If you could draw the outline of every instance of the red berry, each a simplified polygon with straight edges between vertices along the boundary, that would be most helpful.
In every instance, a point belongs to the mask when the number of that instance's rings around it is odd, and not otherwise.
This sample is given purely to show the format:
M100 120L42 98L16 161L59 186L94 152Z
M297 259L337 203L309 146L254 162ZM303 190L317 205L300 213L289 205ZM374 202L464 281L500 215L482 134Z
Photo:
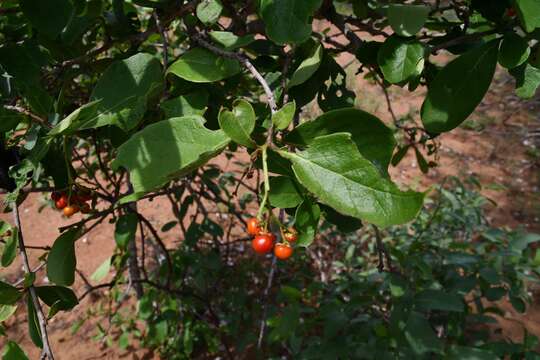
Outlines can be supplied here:
M271 251L274 243L275 236L274 235L265 233L266 234L260 234L254 237L252 241L252 246L255 251L256 252L260 254L265 254Z
M60 210L65 208L68 204L67 196L66 195L62 195L55 203L56 208Z
M74 204L64 207L63 212L66 217L70 217L79 211L79 206L75 204Z
M508 17L512 17L516 16L516 10L512 7L511 7L506 10L506 16Z
M61 198L62 194L60 192L56 191L55 191L51 193L51 199L56 202L57 201Z
M274 248L274 253L276 257L282 260L285 260L289 258L293 253L293 249L290 245L282 243L278 243Z
M247 222L247 230L248 234L253 235L255 235L259 234L260 230L260 223L258 219L256 218L250 218Z

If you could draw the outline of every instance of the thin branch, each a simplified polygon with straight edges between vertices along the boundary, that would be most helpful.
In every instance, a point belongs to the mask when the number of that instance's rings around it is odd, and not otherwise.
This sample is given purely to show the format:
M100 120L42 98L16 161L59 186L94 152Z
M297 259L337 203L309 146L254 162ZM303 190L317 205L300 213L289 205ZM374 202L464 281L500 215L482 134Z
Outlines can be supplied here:
M135 213L139 216L139 220L143 222L149 230L161 249L166 259L167 265L167 279L166 286L169 287L171 282L172 272L172 260L170 256L169 252L156 230L149 220L144 217L141 213L137 212Z
M399 127L398 120L393 109L391 100L387 89L384 85L384 84L383 80L379 79L377 74L375 70L370 67L371 68L369 68L373 75L375 80L377 83L381 88L384 94L386 100L387 106L388 111L392 118L394 124L398 127Z
M496 29L492 29L487 31L470 34L468 34L454 38L450 40L440 44L432 47L429 51L433 54L437 53L439 50L446 49L452 46L469 42L483 38L483 37L497 33L500 30Z
M234 52L224 50L218 47L211 44L207 41L199 34L195 34L191 37L202 46L207 49L216 54L227 58L234 59L240 62L253 76L261 85L266 95L268 104L269 104L272 114L277 111L277 107L275 99L272 91L268 84L264 78L252 64L246 56L242 54Z
M19 106L3 105L4 108L8 110L15 111L30 117L33 120L43 126L49 129L53 127L43 118L31 112L31 111Z
M54 356L50 345L48 337L46 319L44 315L38 298L34 286L30 285L28 289L30 294L31 300L35 309L40 329L43 346L41 358L47 358L50 360L54 360ZM26 273L32 273L25 246L19 213L18 205L14 202L12 213L15 225L18 230L18 240L19 252L23 262L23 266Z
M162 48L163 53L164 69L166 71L168 67L168 41L167 34L161 23L161 22L157 13L157 11L153 11L152 15L156 24L156 28L157 28L161 36L162 42L163 47Z
M383 273L384 269L384 264L383 255L386 260L387 266L388 271L392 271L391 258L389 254L382 241L382 238L379 230L377 226L373 225L376 237L376 244L378 256L378 271Z
M100 217L103 217L108 215L114 211L114 207L110 207L110 208L96 213L87 218L83 219L79 221L59 228L59 232L63 232L71 228L81 226L92 220L96 219Z
M268 306L268 301L267 303L269 293L272 286L272 284L277 265L277 258L273 255L270 271L268 277L268 282L263 294L263 299L264 303L262 316L260 326L258 339L257 346L258 349L261 349L265 331L266 325L266 321Z
M132 42L143 42L152 34L159 32L159 30L156 26L145 31L120 40L107 42L101 46L92 50L86 54L73 59L62 62L60 66L65 67L81 63L108 50L118 43L122 43L127 41ZM175 19L182 17L188 13L193 12L200 0L193 0L178 8L176 11L169 12L167 18L161 22L162 27L165 28Z

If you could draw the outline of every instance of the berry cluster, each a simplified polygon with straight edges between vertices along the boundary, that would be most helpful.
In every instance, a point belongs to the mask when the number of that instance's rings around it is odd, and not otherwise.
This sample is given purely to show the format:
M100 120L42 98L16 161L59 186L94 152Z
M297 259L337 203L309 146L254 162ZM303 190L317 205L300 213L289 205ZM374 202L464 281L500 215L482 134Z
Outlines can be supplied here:
M260 254L265 254L274 249L274 253L277 258L284 260L289 258L293 253L293 249L290 244L295 242L297 239L297 234L294 228L290 228L283 232L283 243L274 244L276 240L276 236L262 228L260 222L257 218L250 218L247 223L247 230L248 234L253 235L252 246L255 251Z
M51 194L51 198L55 203L55 207L59 210L63 211L64 216L69 217L80 211L85 214L91 212L91 208L88 202L92 200L92 196L91 192L85 189L78 189L67 194L65 191L56 191Z

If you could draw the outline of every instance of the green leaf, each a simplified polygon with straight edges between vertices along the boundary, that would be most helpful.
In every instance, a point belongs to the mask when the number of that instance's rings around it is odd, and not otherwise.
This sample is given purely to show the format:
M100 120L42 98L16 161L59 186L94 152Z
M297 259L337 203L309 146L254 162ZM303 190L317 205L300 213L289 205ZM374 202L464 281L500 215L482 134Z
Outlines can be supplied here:
M126 131L130 130L136 127L145 114L148 102L159 94L163 88L164 82L161 65L158 59L150 54L138 53L128 58L114 63L108 67L97 83L90 97L90 101L102 100L97 105L97 116L81 124L80 129L94 128L109 125L115 125Z
M515 0L516 9L519 17L524 27L527 32L531 32L540 26L540 3L536 0Z
M69 286L73 284L75 277L76 262L75 247L74 245L79 236L79 228L72 228L61 235L56 239L49 253L47 260L47 275L50 281L58 285Z
M163 110L166 118L179 117L190 115L198 115L203 116L205 112L206 112L209 94L205 90L201 90L181 96L162 102L160 106Z
M282 130L286 129L292 121L294 117L296 110L296 105L295 101L286 104L278 111L272 115L272 121L274 125L277 129Z
M120 349L125 350L129 345L129 334L130 333L126 332L119 337L118 341L118 345Z
M323 56L323 48L321 44L317 43L313 48L309 56L301 62L297 69L293 73L290 80L287 85L288 89L289 88L302 84L308 80L317 70L321 64Z
M90 277L91 281L98 282L105 278L108 274L110 270L111 264L111 258L109 257L100 265ZM115 235L116 237L116 233L115 231Z
M21 298L22 294L17 288L11 285L4 282L0 281L0 305L12 305L18 301Z
M515 296L510 296L510 301L515 310L522 314L526 312L526 305L522 298Z
M46 116L52 109L53 102L50 96L41 84L41 66L46 64L46 57L37 45L29 42L21 44L6 44L0 48L0 64L13 78L13 82L15 86L22 94L25 100L33 111L37 114Z
M38 296L42 301L50 307L54 307L55 311L65 311L70 310L78 304L78 299L74 292L69 288L61 286L39 286L34 288Z
M422 173L427 174L429 170L429 166L426 160L421 152L415 147L414 149L417 162L418 165Z
M28 360L27 356L24 352L19 346L18 344L13 341L8 341L4 347L3 349L2 356L2 360Z
M312 28L310 19L314 12L321 6L322 0L260 0L260 13L266 27L266 35L273 41L278 44L294 43L298 44L307 40L311 34Z
M3 267L7 267L12 264L12 263L16 257L18 246L18 230L13 227L11 236L7 240L3 248L2 256L1 257L0 262Z
M459 295L438 290L433 290L429 289L421 292L416 295L415 300L415 304L419 309L426 310L435 310L455 312L464 312L464 304L462 299Z
M199 20L204 24L209 25L215 23L219 18L223 8L223 6L220 0L203 0L197 5L196 10L196 14Z
M349 132L351 136L362 156L370 161L377 166L382 173L386 173L396 143L391 130L378 118L364 111L352 108L346 108L328 112L320 116L315 120L305 122L298 126L285 137L286 142L299 146L304 146L313 142L316 137L339 132Z
M37 347L42 348L43 346L41 336L41 332L37 315L37 313L30 296L27 296L27 314L28 318L29 334L32 341Z
M440 339L438 339L431 326L427 320L420 314L415 312L411 312L408 319L405 330L405 337L414 352L419 355L429 352L441 353L442 349L442 344Z
M248 45L255 41L255 37L252 33L245 36L240 37L231 32L225 31L210 31L209 34L210 38L215 42L219 44L227 50L234 50Z
M406 145L400 148L399 148L392 158L391 162L392 166L397 166L402 160L406 155L408 151L411 146L410 145Z
M113 168L124 167L130 171L130 178L136 193L150 191L173 179L187 174L202 165L222 151L228 144L230 140L222 130L212 131L204 127L204 118L192 115L183 117L167 119L148 126L134 135L127 141L119 147L117 157L113 163Z
M532 98L536 93L537 89L540 84L540 69L537 68L527 63L526 63L518 67L510 70L510 72L516 80L516 93L519 97L527 99Z
M490 86L496 66L498 54L498 41L492 41L462 55L440 70L431 84L421 110L421 116L425 129L432 133L440 133L449 131L460 125L474 110L481 101Z
M37 2L30 0L21 0L20 2L21 8L25 16L36 29L41 33L52 39L56 38L62 31L70 19L73 8L71 1L59 0L49 0L46 2Z
M135 241L135 237L137 229L138 222L138 218L137 214L132 212L121 215L116 222L114 237L117 245L120 249L126 249L130 241Z
M490 267L486 267L479 270L479 275L486 281L490 284L492 285L496 285L500 283L501 282L501 278L497 271L494 269Z
M514 68L524 63L529 57L531 50L526 40L517 34L512 32L506 35L502 41L500 48L498 60L500 64L504 67L509 69Z
M291 153L283 150L279 151L280 155L292 161L295 175L303 186L318 197L319 201L332 207L340 213L358 218L382 227L404 223L413 219L422 207L424 194L411 191L402 191L388 179L382 176L376 167L361 155L348 133L339 133L315 138L307 150L299 153Z
M338 230L344 233L349 233L357 230L362 227L362 222L356 218L351 217L343 215L336 211L332 208L321 204L321 210L323 211L323 215L328 222L336 226Z
M4 133L13 129L15 129L20 122L24 121L25 117L21 114L17 112L8 110L0 106L0 133Z
M491 360L499 358L495 354L487 350L482 349L475 347L469 347L456 345L452 345L449 350L446 358L444 359L451 360Z
M171 73L188 81L199 83L215 82L238 74L241 70L239 62L235 60L221 57L205 49L199 48L194 48L185 53L167 69L167 73Z
M28 288L34 284L36 277L35 273L33 272L28 272L30 273L25 273L23 281L23 286L24 288Z
M420 31L426 21L430 11L428 6L419 5L397 4L390 4L387 11L388 21L395 33L401 36L408 37L413 36Z
M0 322L2 322L6 320L12 315L14 314L17 308L17 305L0 305Z
M312 243L318 228L318 224L320 219L320 210L319 206L315 203L308 199L305 199L296 210L295 217L295 228L298 232L298 236L297 245L307 247Z
M68 135L73 133L83 128L88 124L94 123L97 119L99 115L99 107L101 100L96 100L83 105L72 112L65 118L56 125L49 131L48 135L51 136L64 135Z
M399 83L410 79L417 76L422 73L424 65L424 47L419 41L403 39L397 36L390 36L384 43L380 49L378 55L378 63L384 76L385 80L391 83Z
M232 111L222 110L219 114L218 120L221 128L232 140L241 145L251 148L255 147L256 145L250 137L251 134L255 127L256 115L250 103L243 99L239 99L234 102Z
M285 176L279 176L269 178L270 186L269 201L272 206L280 208L292 208L298 206L303 200L299 186L294 180L289 177Z

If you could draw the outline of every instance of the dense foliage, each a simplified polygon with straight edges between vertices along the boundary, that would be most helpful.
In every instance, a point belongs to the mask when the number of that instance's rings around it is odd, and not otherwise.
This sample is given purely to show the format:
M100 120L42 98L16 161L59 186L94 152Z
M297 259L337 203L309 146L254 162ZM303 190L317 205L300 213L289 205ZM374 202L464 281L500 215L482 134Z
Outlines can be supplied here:
M6 190L6 208L13 213L13 224L2 223L2 267L11 266L19 252L26 276L16 284L0 281L0 320L5 321L26 301L30 337L46 359L54 357L47 335L47 317L69 310L94 291L108 289L117 306L105 310L114 323L125 331L120 346L136 338L170 358L236 355L257 352L270 356L396 358L444 356L461 358L532 357L535 340L527 336L521 344L496 343L479 330L495 307L484 304L506 297L519 312L525 310L526 282L535 279L537 263L527 245L540 239L520 231L490 230L481 215L480 197L459 184L452 192L442 189L435 207L422 212L427 193L404 189L393 182L387 171L411 151L424 174L437 164L437 135L460 126L482 101L499 63L515 78L517 95L532 98L540 82L539 46L540 4L534 0L474 0L383 2L367 0L130 0L4 0L0 5L0 186ZM30 192L43 192L67 218L81 212L84 216L63 228L51 247L43 248L42 265L30 267L17 208ZM75 241L107 220L115 224L115 253L88 279L81 277L87 290L78 297L71 288L76 278ZM346 78L363 75L384 89L392 124L355 107L356 94L346 86ZM428 88L418 121L404 122L394 114L387 87ZM160 197L170 201L172 221L157 230L137 204ZM252 239L238 229L254 216L257 223L255 250L261 254L273 250L279 259L257 255L249 248ZM138 319L121 311L127 285L137 296ZM8 342L4 351L8 359L26 358L16 343ZM166 231L178 231L182 244L168 244L160 237ZM38 271L44 267L51 285L43 285ZM110 341L109 329L98 326L99 336ZM351 74L346 63L353 59L359 72ZM378 257L371 259L365 249L371 246ZM438 54L451 54L451 61L440 61ZM310 118L314 108L322 115Z

